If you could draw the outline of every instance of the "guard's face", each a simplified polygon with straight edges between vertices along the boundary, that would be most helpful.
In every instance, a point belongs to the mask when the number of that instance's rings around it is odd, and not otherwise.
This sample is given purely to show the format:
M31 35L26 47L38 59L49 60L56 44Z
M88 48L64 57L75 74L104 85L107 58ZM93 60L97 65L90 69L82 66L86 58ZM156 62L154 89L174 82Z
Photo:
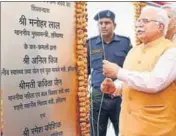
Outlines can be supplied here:
M157 39L158 36L161 35L163 28L164 27L162 23L158 21L157 20L156 18L157 16L155 11L148 10L143 12L142 12L139 18L136 22L136 29L137 37L142 41L145 43L152 41L156 39Z
M111 36L114 32L116 26L112 21L111 19L107 18L101 18L98 22L99 33L103 35L101 36Z
M173 29L176 24L176 21L173 14L169 8L165 8L166 11L169 19L168 31L172 29Z

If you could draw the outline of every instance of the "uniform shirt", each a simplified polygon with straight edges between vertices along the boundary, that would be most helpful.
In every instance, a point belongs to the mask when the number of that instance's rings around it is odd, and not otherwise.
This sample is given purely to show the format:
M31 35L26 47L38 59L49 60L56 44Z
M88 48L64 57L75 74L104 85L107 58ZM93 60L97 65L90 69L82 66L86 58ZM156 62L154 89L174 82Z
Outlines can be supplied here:
M91 74L91 79L92 87L100 90L100 86L105 77L103 76L102 71L102 63L103 59L109 60L109 61L117 64L122 67L126 56L129 50L131 49L130 42L129 38L123 36L115 35L114 36L111 42L107 44L108 43L103 42L103 44L100 36L98 36L88 39L88 73Z
M124 69L120 69L118 73L118 78L119 80L114 81L115 84L117 89L121 91L122 87L123 82L126 82L129 88L132 88L137 90L138 91L142 91L148 93L156 93L162 90L168 86L168 85L174 81L176 81L176 47L175 47L168 49L160 58L155 66L155 68L150 72L143 72L131 71Z

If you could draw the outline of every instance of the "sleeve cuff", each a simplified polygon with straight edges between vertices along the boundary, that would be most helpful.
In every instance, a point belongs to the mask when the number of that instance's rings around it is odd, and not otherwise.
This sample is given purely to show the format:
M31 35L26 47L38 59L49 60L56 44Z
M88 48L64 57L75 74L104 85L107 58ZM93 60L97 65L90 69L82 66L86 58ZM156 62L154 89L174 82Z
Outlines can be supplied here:
M122 84L123 82L117 79L114 81L115 86L117 89L121 89Z
M111 95L114 97L119 96L119 92L123 91L122 90L122 87L123 81L121 81L117 79L117 80L114 81L115 87L116 87L116 91ZM120 96L121 96L121 95L120 94Z

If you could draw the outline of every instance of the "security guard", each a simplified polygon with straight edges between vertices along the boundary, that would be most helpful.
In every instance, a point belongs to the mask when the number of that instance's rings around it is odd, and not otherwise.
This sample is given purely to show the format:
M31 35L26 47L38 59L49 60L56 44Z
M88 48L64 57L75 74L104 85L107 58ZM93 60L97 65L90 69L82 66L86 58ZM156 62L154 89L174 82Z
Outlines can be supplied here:
M91 74L92 96L92 102L93 104L91 108L90 120L91 124L91 136L106 136L107 129L108 119L110 119L114 127L115 133L118 136L119 128L118 129L119 122L119 118L121 99L120 97L113 97L109 95L105 94L104 95L102 103L102 107L101 105L102 93L100 89L100 86L105 77L103 76L102 71L102 60L105 59L115 63L119 65L119 66L123 66L123 63L128 52L131 49L130 42L129 38L115 34L114 31L116 27L115 20L115 15L112 11L108 10L103 10L105 11L101 11L95 15L94 19L98 22L99 30L99 36L96 36L92 38L88 39L87 45L88 47L88 64L89 74ZM97 135L97 126L99 126L99 132ZM93 123L91 122L93 117ZM100 109L101 111L99 115L99 113ZM99 122L98 120L99 117Z

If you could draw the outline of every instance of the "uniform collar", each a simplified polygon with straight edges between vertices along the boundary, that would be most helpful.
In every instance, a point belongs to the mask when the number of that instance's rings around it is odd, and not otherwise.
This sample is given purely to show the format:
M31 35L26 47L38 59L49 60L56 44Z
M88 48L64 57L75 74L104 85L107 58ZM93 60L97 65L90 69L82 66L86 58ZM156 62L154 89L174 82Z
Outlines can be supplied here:
M120 40L119 36L118 36L114 34L114 36L111 42L114 41L120 41ZM103 42L102 41L100 36L98 36L96 40L96 44Z

